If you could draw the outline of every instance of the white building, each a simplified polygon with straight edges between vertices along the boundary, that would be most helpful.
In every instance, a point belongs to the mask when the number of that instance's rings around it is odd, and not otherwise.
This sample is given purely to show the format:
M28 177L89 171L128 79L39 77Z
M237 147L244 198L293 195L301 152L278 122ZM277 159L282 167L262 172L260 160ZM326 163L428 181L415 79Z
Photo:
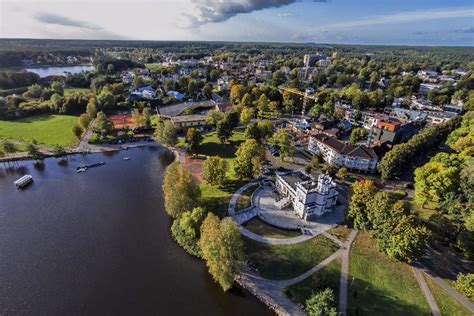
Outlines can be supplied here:
M329 175L325 174L319 175L317 181L312 177L301 171L292 171L284 173L277 174L275 187L278 192L290 201L297 216L303 219L308 220L315 217L319 217L328 212L332 211L333 207L336 203L338 196L335 183Z
M344 167L353 170L357 170L367 172L375 172L378 161L378 157L373 149L365 146L355 146L350 144L346 144L324 134L321 133L311 136L308 145L308 151L314 154L320 154L325 161L332 166L337 168Z

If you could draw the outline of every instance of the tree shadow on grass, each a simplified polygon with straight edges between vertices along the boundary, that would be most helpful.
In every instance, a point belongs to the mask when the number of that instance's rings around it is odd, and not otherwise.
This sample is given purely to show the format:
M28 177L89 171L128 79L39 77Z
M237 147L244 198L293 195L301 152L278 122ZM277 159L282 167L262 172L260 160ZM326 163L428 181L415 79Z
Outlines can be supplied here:
M371 284L357 278L353 278L349 276L348 311L347 315L381 315L388 316L411 315L415 316L422 315L432 315L426 303L427 309L422 308L409 302L402 301L399 297L390 295L384 291L376 288ZM425 300L422 296L418 299Z
M238 147L242 141L231 141L228 143L220 143L212 142L204 143L200 145L196 152L198 154L212 156L218 156L222 158L236 158L235 152L236 153Z

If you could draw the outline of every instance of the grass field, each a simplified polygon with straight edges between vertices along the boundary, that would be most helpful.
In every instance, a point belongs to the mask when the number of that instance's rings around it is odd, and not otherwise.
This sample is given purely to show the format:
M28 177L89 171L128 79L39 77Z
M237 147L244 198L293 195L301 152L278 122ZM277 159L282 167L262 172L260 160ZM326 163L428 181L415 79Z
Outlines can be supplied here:
M333 235L339 239L344 242L347 241L347 238L351 231L351 229L347 228L348 227L338 225L330 229L328 232L329 233Z
M242 192L239 196L236 202L236 208L235 206L236 211L242 210L247 208L251 206L251 197L253 193L257 188L257 184L251 186Z
M402 263L390 258L378 250L375 239L370 238L365 232L360 232L355 241L350 257L349 286L349 292L348 296L349 300L349 315L382 315L386 316L393 315L431 315L429 307L417 283L412 269L409 265Z
M198 155L218 156L226 159L229 169L227 173L228 182L222 187L212 186L205 183L200 185L202 194L201 199L203 206L208 210L213 212L217 215L223 217L227 212L228 203L235 191L246 183L236 179L233 170L233 162L238 145L244 140L243 132L236 131L228 143L222 144L218 138L215 132L205 134L203 141L197 152ZM184 139L180 137L180 145L184 145Z
M70 146L76 144L77 140L71 130L71 128L77 121L77 117L65 115L58 115L44 114L46 115L41 115L24 118L12 121L0 121L0 138L30 143L35 139L40 145L51 146L59 145L62 146Z
M321 235L297 244L285 245L272 245L264 244L245 238L244 239L246 253L250 262L257 267L264 278L279 280L287 279L295 277L305 272L315 266L338 249L338 247L332 241Z
M467 316L471 314L466 308L459 303L447 293L444 289L440 287L435 283L429 277L425 277L427 283L432 293L432 294L435 299L440 310L442 316Z
M331 288L333 291L336 299L335 303L338 304L341 267L340 259L333 261L323 269L304 280L285 289L286 295L293 301L304 305L307 299L309 299L313 294L318 292L327 288Z
M287 238L299 236L301 235L300 231L290 231L277 228L267 224L261 220L257 216L243 225L247 229L252 232L265 237L274 238Z
M75 88L67 87L65 88L64 89L64 95L66 95L74 93L88 93L92 91L90 88Z

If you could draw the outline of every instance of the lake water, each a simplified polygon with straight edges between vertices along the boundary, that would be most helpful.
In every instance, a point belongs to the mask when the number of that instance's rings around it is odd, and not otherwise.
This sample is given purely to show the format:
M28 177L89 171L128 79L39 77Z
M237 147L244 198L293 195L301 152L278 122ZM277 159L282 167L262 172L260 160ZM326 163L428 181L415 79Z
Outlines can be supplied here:
M25 70L38 74L41 77L45 77L55 75L59 76L60 75L64 75L67 73L73 73L73 74L82 72L83 71L89 71L93 70L94 67L90 65L80 65L78 66L54 66L48 67L50 66L39 67L25 68Z
M36 169L31 161L20 162L21 169L0 167L0 315L25 314L60 315L80 314L111 315L272 315L270 311L250 294L241 290L235 290L225 294L211 278L203 262L188 255L172 240L169 233L170 219L164 210L161 186L164 169L173 159L162 147L148 147L113 153L71 156L67 166L60 166L55 158L46 159L43 170ZM16 190L12 182L24 174L32 174L35 182L22 191ZM103 161L107 164L78 174L74 171L78 165ZM132 157L128 162L122 159L126 156Z

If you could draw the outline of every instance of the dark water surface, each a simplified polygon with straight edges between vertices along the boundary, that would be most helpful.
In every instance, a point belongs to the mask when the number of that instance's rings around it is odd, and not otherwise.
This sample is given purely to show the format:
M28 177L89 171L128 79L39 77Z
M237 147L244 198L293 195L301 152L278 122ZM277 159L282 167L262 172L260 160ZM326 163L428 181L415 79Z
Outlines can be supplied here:
M9 170L0 165L0 315L23 314L63 315L78 314L123 315L267 315L271 313L249 293L237 290L226 294L210 279L203 262L189 256L174 243L169 234L170 220L163 208L161 185L164 169L171 159L163 149L157 147L136 149L112 154L96 154L85 156L72 156L67 166L60 166L55 158L46 159L44 169L38 170L31 161L19 163L25 168L21 171ZM16 190L12 182L25 173L34 175L34 183L21 192ZM106 165L78 174L74 173L77 165L105 161ZM130 156L132 160L124 161L124 156Z

